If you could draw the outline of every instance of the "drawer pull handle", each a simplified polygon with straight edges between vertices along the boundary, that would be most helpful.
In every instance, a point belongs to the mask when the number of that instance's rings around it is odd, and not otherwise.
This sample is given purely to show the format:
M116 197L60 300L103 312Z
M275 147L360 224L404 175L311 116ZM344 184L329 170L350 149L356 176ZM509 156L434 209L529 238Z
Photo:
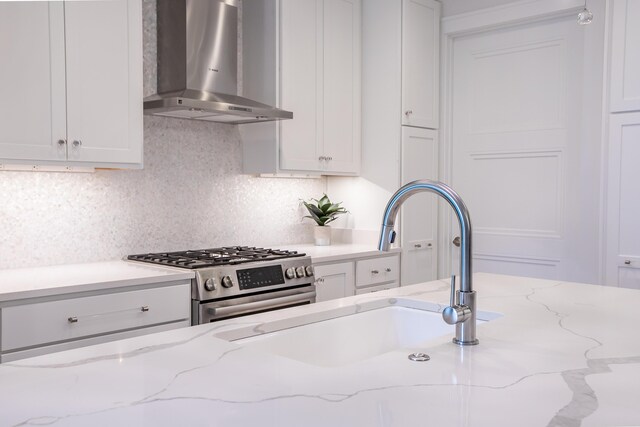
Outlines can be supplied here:
M384 270L388 273L392 271L391 268L387 268Z
M141 308L141 312L148 312L150 310L149 307L150 306L142 306Z
M371 273L374 274L379 274L379 271L377 270L371 270Z
M70 323L76 323L78 322L78 318L74 316L70 317L68 319L69 324Z

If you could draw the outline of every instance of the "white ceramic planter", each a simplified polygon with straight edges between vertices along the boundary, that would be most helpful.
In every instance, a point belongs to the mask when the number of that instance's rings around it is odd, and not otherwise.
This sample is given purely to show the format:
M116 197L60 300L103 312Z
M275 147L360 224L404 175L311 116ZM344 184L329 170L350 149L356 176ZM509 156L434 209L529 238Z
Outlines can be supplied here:
M331 245L331 228L328 226L319 226L317 224L314 228L314 240L316 246L326 246Z

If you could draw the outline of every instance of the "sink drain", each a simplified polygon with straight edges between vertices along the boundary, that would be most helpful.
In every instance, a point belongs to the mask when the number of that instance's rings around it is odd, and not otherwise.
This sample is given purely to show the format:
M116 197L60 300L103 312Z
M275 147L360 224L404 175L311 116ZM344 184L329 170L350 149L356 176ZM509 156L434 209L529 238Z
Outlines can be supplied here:
M408 354L408 359L412 361L419 362L425 362L430 360L430 356L424 353L413 353L409 355Z

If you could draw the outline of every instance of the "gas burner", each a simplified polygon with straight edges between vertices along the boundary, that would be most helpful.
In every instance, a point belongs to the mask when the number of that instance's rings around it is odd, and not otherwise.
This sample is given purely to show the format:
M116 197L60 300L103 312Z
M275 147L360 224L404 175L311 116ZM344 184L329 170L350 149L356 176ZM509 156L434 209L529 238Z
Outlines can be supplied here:
M306 255L295 251L291 251L276 249L271 249L243 246L232 246L216 248L175 252L154 253L134 255L126 257L130 260L140 261L150 263L192 269L229 265L234 265L251 262L268 261L287 258L300 257Z

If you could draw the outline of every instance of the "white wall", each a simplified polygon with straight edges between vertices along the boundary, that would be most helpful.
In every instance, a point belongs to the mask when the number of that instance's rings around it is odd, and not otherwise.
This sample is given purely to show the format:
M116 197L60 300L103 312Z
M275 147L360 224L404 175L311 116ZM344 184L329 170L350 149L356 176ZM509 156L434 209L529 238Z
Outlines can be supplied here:
M208 247L219 245L281 245L312 241L311 227L301 222L302 212L299 207L299 199L320 196L324 190L324 179L267 179L242 175L241 145L237 127L233 126L145 116L144 127L144 171L98 171L92 174L13 172L0 172L0 269L115 259L134 253ZM155 92L156 64L156 40L155 1L144 0L144 34L145 96Z

